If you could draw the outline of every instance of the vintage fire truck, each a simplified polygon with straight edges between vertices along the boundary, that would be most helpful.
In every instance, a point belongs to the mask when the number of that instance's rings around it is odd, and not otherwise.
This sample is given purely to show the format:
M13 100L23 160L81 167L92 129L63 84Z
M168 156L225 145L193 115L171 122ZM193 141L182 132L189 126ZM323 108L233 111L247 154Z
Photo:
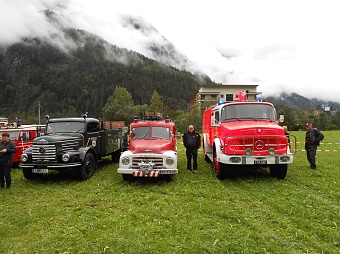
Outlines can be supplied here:
M6 125L6 127L0 127L0 141L1 139L2 133L6 132L10 134L10 140L16 145L17 151L17 152L13 154L13 168L19 167L18 166L20 161L20 157L24 150L32 146L33 144L33 139L40 135L44 133L44 127L46 126L38 125L19 125L21 126L13 125Z
M236 172L242 168L269 168L271 176L282 180L286 177L288 165L293 162L293 154L291 153L288 139L283 129L278 123L275 107L270 103L259 101L250 102L243 100L226 103L220 100L218 104L205 110L203 116L203 145L204 157L206 161L212 161L214 165L214 170L218 179L223 179L235 175Z
M62 170L76 167L79 175L82 180L86 180L92 177L99 161L104 157L111 155L111 160L118 163L121 152L127 149L127 139L128 127L124 126L124 122L109 122L111 121L102 122L96 119L87 117L85 114L82 118L58 118L50 119L46 116L47 121L44 135L33 139L33 146L25 150L21 157L19 166L23 171L24 177L28 179L36 178L38 175L49 173L50 170Z
M141 177L161 177L170 182L178 172L177 163L176 128L174 122L167 118L163 119L162 115L157 112L145 112L145 119L141 121L135 117L134 121L130 124L129 149L121 154L118 171L122 176L124 181L133 181Z

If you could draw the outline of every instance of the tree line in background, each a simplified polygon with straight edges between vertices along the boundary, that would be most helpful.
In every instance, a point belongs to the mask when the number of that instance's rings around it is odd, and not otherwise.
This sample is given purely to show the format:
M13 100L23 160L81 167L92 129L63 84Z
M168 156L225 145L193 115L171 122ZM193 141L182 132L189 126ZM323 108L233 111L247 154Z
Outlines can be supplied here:
M312 123L314 127L315 127L321 130L340 130L340 111L336 111L335 114L327 114L321 111L315 116L315 109L311 108L306 110L302 109L298 109L290 107L287 105L276 105L277 112L278 116L280 115L284 115L284 121L283 125L286 125L290 131L305 130L305 123Z
M152 95L150 104L134 105L132 96L124 87L116 87L114 94L110 96L107 102L103 108L103 113L104 119L111 120L124 120L128 124L132 123L134 115L143 120L144 112L147 111L155 111L163 113L163 117L168 116L176 123L177 128L180 132L184 132L190 124L194 125L196 130L201 132L202 128L202 115L205 107L212 106L209 104L203 104L201 109L195 107L190 113L182 110L174 110L163 102L157 91L155 90ZM332 115L328 115L322 112L316 116L314 113L314 109L310 108L309 110L295 109L286 105L277 105L277 119L280 115L284 115L284 122L280 125L286 125L289 131L305 130L305 124L310 121L313 125L321 130L336 130L340 129L340 113L339 111Z

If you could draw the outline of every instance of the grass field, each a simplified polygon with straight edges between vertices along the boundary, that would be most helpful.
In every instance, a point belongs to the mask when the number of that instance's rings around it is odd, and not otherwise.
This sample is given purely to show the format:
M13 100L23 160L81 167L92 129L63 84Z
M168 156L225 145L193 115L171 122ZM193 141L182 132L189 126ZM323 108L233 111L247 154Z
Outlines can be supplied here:
M199 157L199 169L197 173L186 172L184 147L178 144L179 173L172 182L143 179L134 183L123 182L121 175L116 173L118 165L104 162L92 178L84 182L78 181L73 172L48 175L40 180L25 180L19 168L12 171L13 183L11 189L0 189L0 253L340 253L340 152L317 152L317 170L310 170L304 151L299 151L294 158L294 163L289 166L286 180L279 180L270 177L268 168L239 175L234 179L218 180L212 171L212 165L204 161L201 150ZM320 145L321 150L340 150L340 131L325 131L325 143ZM299 142L303 142L305 132L293 132ZM303 149L304 143L298 143L298 150Z

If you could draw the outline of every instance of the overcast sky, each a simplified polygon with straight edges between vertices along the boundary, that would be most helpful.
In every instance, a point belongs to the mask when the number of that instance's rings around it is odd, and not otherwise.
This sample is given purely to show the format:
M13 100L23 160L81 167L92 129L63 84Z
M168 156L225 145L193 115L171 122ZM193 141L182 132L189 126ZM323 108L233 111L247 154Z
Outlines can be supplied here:
M52 0L48 1L34 0L0 0L0 41L4 43L12 43L21 36L44 35L54 32L39 11L49 9L63 16L66 23L99 35L109 42L132 50L141 51L139 39L117 25L117 15L128 14L141 18L155 27L165 38L171 42L201 70L216 82L226 84L257 84L264 97L279 92L295 92L308 98L316 98L340 102L340 37L339 33L340 15L339 1L335 0L280 0L222 0L218 1L196 0L174 0L168 1L152 0L126 0L122 1L104 0Z

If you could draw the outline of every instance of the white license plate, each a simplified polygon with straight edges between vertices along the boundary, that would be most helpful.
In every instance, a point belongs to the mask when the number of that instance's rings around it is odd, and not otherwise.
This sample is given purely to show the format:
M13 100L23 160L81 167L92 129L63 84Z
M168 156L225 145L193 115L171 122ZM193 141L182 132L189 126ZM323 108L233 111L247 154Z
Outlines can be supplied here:
M162 170L161 169L160 174L174 174L177 172L174 170Z
M43 174L44 173L48 173L48 169L32 169L32 173Z
M267 160L254 160L254 164L258 164L262 165L267 164Z

